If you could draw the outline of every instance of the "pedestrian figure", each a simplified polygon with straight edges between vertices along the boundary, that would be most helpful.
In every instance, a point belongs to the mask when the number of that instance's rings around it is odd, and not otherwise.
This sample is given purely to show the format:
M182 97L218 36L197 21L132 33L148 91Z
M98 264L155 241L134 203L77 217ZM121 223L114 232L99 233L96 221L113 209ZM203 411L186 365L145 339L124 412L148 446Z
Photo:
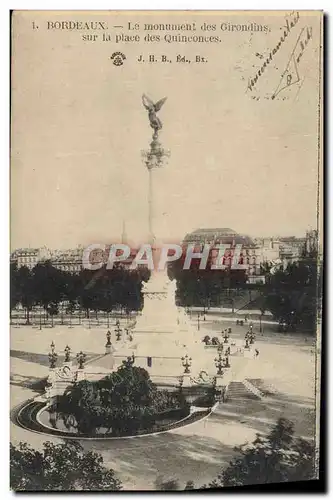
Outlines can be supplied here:
M259 353L259 350L257 349L255 349L255 357L258 357Z

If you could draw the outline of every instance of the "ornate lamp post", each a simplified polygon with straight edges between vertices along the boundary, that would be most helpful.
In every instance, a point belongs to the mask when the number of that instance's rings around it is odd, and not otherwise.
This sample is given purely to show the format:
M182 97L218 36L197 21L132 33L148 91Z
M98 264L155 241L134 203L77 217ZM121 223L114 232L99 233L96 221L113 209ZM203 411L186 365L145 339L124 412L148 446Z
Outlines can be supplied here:
M250 344L254 344L255 338L255 334L251 332L248 338L249 338Z
M65 350L64 348L65 356L65 362L69 362L70 360L70 356L71 350L69 346L67 344Z
M220 350L218 357L214 359L216 368L217 368L217 375L223 375L223 373L224 373L222 369L224 368L223 360L222 356L222 352Z
M82 369L81 370L84 368L84 364L86 360L86 354L81 351L76 356L78 364L78 369Z
M58 356L57 355L53 350L50 354L49 352L48 358L49 356L50 369L54 369L55 367Z
M106 336L107 339L106 346L111 346L111 333L108 329Z
M119 341L121 337L122 329L120 327L120 323L118 319L116 322L115 334L116 332L116 340Z
M187 353L184 357L181 358L183 367L184 367L184 373L186 374L190 373L190 369L192 362L192 358L188 357Z
M105 354L110 354L111 352L112 343L111 342L111 334L110 330L108 330L106 336L107 341L105 347Z
M127 357L127 359L122 361L122 363L125 367L129 368L132 367L135 361L135 357L133 353L132 356Z

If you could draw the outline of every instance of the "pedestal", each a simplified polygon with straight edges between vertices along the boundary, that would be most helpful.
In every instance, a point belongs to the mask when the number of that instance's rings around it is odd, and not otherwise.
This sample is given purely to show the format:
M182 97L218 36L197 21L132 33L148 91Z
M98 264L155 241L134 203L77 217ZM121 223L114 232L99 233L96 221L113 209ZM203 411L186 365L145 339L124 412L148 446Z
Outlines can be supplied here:
M78 369L77 372L76 377L76 381L78 382L85 379L85 374L84 369Z
M244 348L244 356L245 358L249 358L253 357L253 353L251 351L250 347L246 348Z
M47 379L47 383L54 385L52 384L55 382L56 376L55 377L56 368L50 368L49 370L49 374Z
M222 375L216 375L215 380L217 381L215 382L216 388L220 388L219 389L223 386L225 386L225 378L224 374Z
M189 373L187 374L183 374L182 379L182 387L190 387L192 385L191 380L191 374Z
M150 375L167 376L182 376L183 369L181 358L187 355L192 358L191 374L200 369L200 364L196 365L196 361L200 362L202 351L201 342L195 339L193 331L184 312L175 305L175 294L176 282L169 279L166 271L157 271L152 273L150 280L143 286L144 306L141 314L137 319L134 331L134 338L130 348L134 353L138 365L146 369Z
M106 344L105 347L105 355L112 354L114 351L112 344L110 343L111 344Z

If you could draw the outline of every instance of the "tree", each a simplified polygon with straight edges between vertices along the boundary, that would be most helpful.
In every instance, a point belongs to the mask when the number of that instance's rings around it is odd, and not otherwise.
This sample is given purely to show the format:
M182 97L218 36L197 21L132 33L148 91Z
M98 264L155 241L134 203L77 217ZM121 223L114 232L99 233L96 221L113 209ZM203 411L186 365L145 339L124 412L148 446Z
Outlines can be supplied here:
M10 476L11 488L15 491L80 491L121 490L121 483L115 476L113 470L104 466L102 456L94 452L84 453L82 446L75 441L66 441L65 443L56 445L50 442L44 442L42 451L37 451L22 442L16 447L10 444Z
M58 315L59 311L59 306L57 302L52 302L48 305L47 310L48 313L51 317L51 325L53 328L54 324L54 316Z
M105 419L105 413L107 409L103 408L99 391L98 383L82 380L72 388L65 392L63 396L58 398L58 400L52 408L63 420L65 424L74 416L75 418L77 428L80 433L91 434L95 432L96 428L100 427Z
M17 264L15 263L11 263L10 266L10 314L12 311L20 301L19 277L18 272Z
M179 394L173 394L166 391L159 391L151 381L148 373L145 369L133 366L129 361L105 378L95 382L84 380L77 383L59 398L52 409L62 418L65 424L75 416L78 432L93 435L97 429L103 428L103 432L110 432L114 435L133 435L142 429L152 429L159 413L174 409L187 410L188 406L184 398Z
M101 391L102 405L109 409L105 419L108 423L108 427L116 434L134 434L140 429L150 428L154 424L155 404L155 398L158 392L156 387L151 381L148 372L142 368L127 364L120 367L115 373L111 373L104 381L101 381L101 387L105 389Z
M17 285L19 300L26 312L26 324L29 325L30 323L30 313L33 307L36 303L35 288L34 286L33 275L29 268L25 266L23 266L18 269L17 274Z
M52 316L57 313L54 312L58 307L59 302L64 299L64 282L65 280L64 273L53 267L50 261L45 261L47 262L38 263L34 268L32 272L33 285L34 289L34 294L36 298L36 302L42 306L48 314Z
M277 422L268 436L263 438L259 433L251 445L245 445L234 448L240 455L231 461L228 467L219 474L218 478L208 485L210 487L222 487L285 482L316 479L315 464L315 448L313 443L299 438L297 440L294 436L294 428L293 423L281 417Z
M319 262L316 254L312 253L311 255L305 255L297 262L291 263L284 269L282 267L273 274L265 287L265 300L263 307L271 312L275 318L295 330L297 325L311 329L313 333L316 331L316 324L318 309L318 298L322 285L322 266Z

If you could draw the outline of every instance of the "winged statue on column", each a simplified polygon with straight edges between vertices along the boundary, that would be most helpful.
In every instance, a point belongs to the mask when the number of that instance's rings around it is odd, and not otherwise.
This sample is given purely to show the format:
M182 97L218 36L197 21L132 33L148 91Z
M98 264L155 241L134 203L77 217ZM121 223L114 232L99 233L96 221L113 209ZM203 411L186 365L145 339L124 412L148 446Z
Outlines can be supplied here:
M147 96L143 93L142 100L143 104L148 113L150 124L154 131L154 137L157 138L158 132L158 131L162 129L162 123L158 116L157 117L157 112L160 111L160 110L167 99L167 97L165 97L161 99L155 103Z

